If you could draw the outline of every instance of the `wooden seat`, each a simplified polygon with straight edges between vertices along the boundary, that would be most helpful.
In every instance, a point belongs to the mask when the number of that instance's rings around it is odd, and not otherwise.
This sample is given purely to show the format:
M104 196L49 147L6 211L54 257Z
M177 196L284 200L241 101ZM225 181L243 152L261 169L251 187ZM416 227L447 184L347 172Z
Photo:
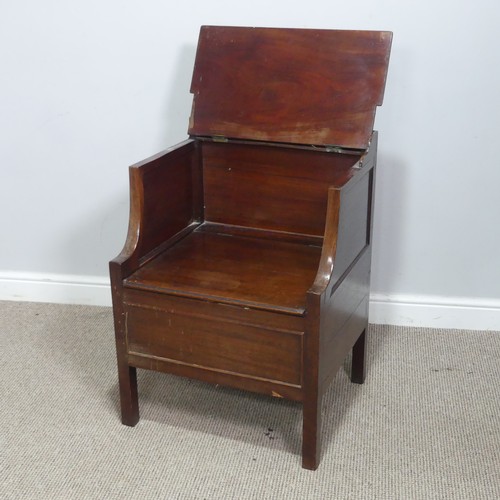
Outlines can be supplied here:
M224 233L215 233L202 226L138 270L123 282L125 287L167 294L261 309L298 315L303 315L306 307L305 298L317 272L321 250L321 246L244 236L233 235L229 231Z
M365 32L247 28L202 27L191 88L194 98L188 140L130 168L131 204L128 236L122 253L110 263L122 421L132 427L139 419L136 368L150 369L298 401L304 407L302 466L314 470L320 462L321 398L348 353L352 350L352 381L362 383L365 376L365 331L368 319L373 203L377 133L372 131L375 108L382 100L391 36L388 32Z

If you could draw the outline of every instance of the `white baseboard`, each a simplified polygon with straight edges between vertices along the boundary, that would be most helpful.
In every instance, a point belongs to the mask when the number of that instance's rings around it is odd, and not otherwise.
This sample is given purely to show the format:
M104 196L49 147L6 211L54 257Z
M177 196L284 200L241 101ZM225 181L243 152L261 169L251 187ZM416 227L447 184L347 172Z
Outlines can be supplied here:
M492 300L472 298L450 298L434 296L393 295L371 294L369 323L407 326L483 330L500 330L500 300ZM111 306L111 296L109 278L99 276L61 275L0 271L0 300L6 300Z
M438 296L391 295L372 294L370 298L369 321L375 324L386 324L404 326L456 329L485 330L500 330L500 300L481 299L469 297L465 298L457 297L450 298Z
M110 278L98 276L66 275L17 272L0 272L0 300L5 300L39 302L73 304L111 306Z

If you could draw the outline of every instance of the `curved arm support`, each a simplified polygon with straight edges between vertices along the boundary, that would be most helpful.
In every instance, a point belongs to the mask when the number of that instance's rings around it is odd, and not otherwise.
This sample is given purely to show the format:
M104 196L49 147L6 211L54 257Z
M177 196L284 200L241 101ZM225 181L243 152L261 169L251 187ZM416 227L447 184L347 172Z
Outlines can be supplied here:
M129 168L130 188L130 208L128 232L125 244L119 255L110 262L110 266L120 268L120 277L124 278L136 270L143 261L160 249L171 239L191 226L193 222L201 218L199 198L199 193L196 188L197 152L196 142L190 139L134 165Z
M330 187L328 191L328 197L324 237L321 255L317 273L313 284L308 293L320 294L325 291L331 279L333 271L335 258L337 247L337 241L340 216L340 200L341 192L339 188L334 187Z
M144 187L138 169L131 167L129 169L130 200L129 221L127 235L125 243L119 255L112 260L110 264L124 265L128 261L128 268L135 269L138 267L141 232L141 223L143 219L144 193Z

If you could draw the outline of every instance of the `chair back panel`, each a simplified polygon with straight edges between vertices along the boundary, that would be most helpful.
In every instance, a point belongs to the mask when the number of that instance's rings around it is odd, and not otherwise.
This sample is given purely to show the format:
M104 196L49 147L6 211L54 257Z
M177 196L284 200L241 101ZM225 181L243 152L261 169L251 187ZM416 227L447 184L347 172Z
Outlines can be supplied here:
M203 146L203 170L205 221L255 228L318 236L324 234L328 186L341 185L353 174L353 167L360 155L339 154L269 146L265 147L248 144L222 144L205 142Z

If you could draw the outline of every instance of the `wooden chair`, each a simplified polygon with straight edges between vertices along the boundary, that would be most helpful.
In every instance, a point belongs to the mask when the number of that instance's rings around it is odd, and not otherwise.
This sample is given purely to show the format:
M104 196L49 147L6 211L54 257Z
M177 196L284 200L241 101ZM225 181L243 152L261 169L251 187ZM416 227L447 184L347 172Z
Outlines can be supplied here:
M365 355L371 250L371 230L377 134L372 131L376 106L382 103L391 39L389 32L202 27L191 88L194 97L188 140L130 168L131 199L129 233L122 253L110 263L122 418L123 423L133 427L139 419L136 368L155 370L297 401L303 403L303 468L316 469L319 462L322 395L352 348L352 382L363 383L365 376Z

